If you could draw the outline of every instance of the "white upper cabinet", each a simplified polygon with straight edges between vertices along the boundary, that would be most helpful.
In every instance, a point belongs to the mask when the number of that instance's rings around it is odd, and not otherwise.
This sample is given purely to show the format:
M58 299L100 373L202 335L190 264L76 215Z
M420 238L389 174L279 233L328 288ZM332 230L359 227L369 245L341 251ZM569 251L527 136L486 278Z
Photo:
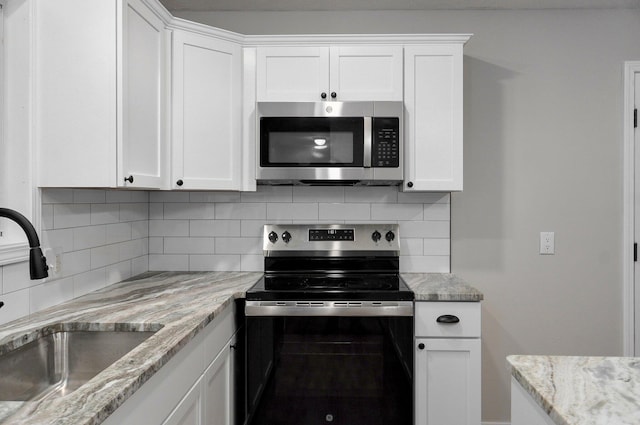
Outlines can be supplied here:
M381 46L364 45L358 46L306 47L273 46L257 47L257 101L315 101L330 100L341 101L402 100L402 46L388 45Z
M38 186L89 187L121 187L162 188L165 174L165 136L163 130L163 101L165 46L164 22L142 0L104 1L58 0L33 2L33 25L35 37L33 66L35 82L34 135L37 147Z
M172 161L172 178L171 187L177 189L238 190L242 189L242 98L241 83L243 76L241 64L241 48L239 44L210 36L177 29L173 33L173 65L172 88L173 92Z
M405 180L403 186L403 191L461 191L463 187L463 42L453 44L410 46L405 47L404 67L405 135Z

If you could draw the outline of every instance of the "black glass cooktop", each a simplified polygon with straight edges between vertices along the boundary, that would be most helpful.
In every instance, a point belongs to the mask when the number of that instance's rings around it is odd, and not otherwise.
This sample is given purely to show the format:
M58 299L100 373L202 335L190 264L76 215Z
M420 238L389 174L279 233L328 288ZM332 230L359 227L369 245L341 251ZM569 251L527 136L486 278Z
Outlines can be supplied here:
M344 300L409 301L414 299L414 294L398 274L371 275L301 275L281 274L273 275L267 274L246 292L246 300Z

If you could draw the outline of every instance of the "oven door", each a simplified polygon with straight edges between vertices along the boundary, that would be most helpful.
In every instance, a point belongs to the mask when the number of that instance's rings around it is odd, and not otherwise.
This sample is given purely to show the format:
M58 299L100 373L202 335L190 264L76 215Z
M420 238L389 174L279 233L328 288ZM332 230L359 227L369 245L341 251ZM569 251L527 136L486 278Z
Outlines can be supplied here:
M306 316L302 315L252 316L246 316L247 329L246 338L248 423L255 425L301 425L332 424L411 425L413 413L412 380L413 350L413 316Z

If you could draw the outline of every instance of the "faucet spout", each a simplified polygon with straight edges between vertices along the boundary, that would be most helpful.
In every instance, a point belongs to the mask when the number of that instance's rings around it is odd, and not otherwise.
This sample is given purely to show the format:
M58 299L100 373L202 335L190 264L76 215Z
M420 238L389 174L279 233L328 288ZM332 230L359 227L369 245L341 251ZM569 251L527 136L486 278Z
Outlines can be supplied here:
M15 210L4 208L0 208L0 217L5 217L17 223L26 234L30 248L29 262L30 264L30 276L32 280L40 279L48 277L48 266L46 262L46 259L41 250L39 238L32 223L23 215Z

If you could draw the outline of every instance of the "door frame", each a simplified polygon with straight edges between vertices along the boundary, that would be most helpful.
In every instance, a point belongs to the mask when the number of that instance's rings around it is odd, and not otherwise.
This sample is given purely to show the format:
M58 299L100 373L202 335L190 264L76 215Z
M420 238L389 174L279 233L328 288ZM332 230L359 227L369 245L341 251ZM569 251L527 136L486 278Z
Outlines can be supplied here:
M624 356L633 356L640 353L635 353L635 285L633 248L635 240L635 183L634 179L635 173L635 155L633 117L633 113L635 106L635 75L640 72L640 61L625 61L624 66L624 105L623 176L623 247L622 251L623 261L623 347Z

